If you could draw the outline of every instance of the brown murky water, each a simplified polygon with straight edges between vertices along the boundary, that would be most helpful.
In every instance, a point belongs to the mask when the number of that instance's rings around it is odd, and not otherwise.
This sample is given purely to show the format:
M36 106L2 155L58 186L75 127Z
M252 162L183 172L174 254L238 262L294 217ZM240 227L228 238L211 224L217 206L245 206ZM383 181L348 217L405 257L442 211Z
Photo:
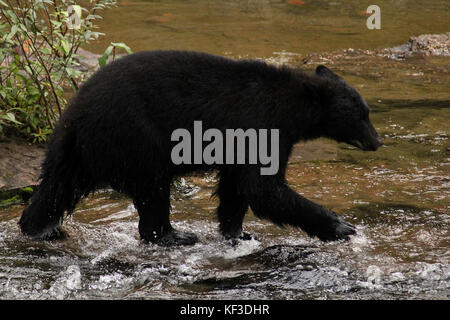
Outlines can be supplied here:
M172 218L176 228L194 231L201 241L193 247L162 248L140 242L137 230L138 218L130 200L108 190L98 192L82 202L73 216L65 220L65 227L72 237L62 242L36 242L25 239L19 232L17 222L23 206L18 205L0 209L0 298L33 299L113 298L307 299L448 299L450 291L450 200L450 57L417 57L399 61L388 59L372 50L402 44L412 35L450 31L448 1L404 2L378 1L382 11L382 30L368 32L362 12L370 4L363 1L305 1L305 5L294 5L281 1L198 1L122 1L120 7L107 12L102 27L107 34L104 40L90 49L101 52L109 41L125 41L135 51L147 49L192 49L230 56L260 58L272 63L284 63L311 70L319 63L327 64L361 92L372 108L371 119L386 144L376 152L363 152L343 144L321 139L295 149L286 177L293 188L308 198L336 211L358 227L358 235L347 242L325 243L309 238L301 231L291 228L282 229L248 214L243 227L258 240L244 241L233 248L218 235L214 211L218 201L212 197L215 181L213 175L187 177L172 193ZM303 65L302 59L311 52L323 52L312 57L308 64Z

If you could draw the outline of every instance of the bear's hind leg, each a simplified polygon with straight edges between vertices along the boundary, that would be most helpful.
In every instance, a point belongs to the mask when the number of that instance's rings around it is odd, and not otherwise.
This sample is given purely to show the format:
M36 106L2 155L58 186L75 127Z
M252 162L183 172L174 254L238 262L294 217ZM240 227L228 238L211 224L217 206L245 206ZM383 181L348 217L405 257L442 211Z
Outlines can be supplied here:
M31 199L31 203L23 212L19 222L20 229L26 235L37 240L47 240L64 239L68 235L60 228L65 212L71 213L74 209L81 196L89 192L89 183L90 179L82 169L83 167L80 163L79 153L74 150L74 147L76 138L74 132L60 126L56 128L51 140L50 140L45 160L43 163L42 180L37 190Z
M69 184L61 185L44 178L31 200L31 204L24 210L19 221L19 225L23 233L35 240L57 240L64 239L68 237L67 233L60 226L62 222L65 211L71 211L78 200Z
M171 225L169 220L170 208L170 186L168 183L165 187L155 188L157 190L146 190L147 194L144 196L134 197L134 203L139 215L139 232L142 239L147 242L151 242L163 246L192 245L196 243L198 239L195 234L188 232L182 232L174 229Z
M219 228L222 235L227 239L235 239L239 238L245 240L249 240L253 237L242 231L242 225L244 217L248 209L248 203L243 194L238 192L237 180L221 171L219 184L216 193L219 197L220 203L217 209L217 213L219 222Z

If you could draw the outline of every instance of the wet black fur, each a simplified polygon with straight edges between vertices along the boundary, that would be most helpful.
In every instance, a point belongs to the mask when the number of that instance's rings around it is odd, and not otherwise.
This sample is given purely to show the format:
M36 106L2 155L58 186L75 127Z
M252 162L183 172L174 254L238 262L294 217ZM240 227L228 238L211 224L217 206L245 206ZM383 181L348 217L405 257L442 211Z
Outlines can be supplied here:
M357 145L363 149L374 150L381 144L369 120L367 105L357 92L327 68L321 66L311 75L286 67L275 67L259 61L237 61L202 53L171 51L152 51L132 54L107 65L92 76L81 88L61 118L50 140L42 170L42 181L29 207L25 209L19 223L24 234L39 239L59 238L65 233L59 228L65 212L72 212L80 198L99 188L108 186L131 197L139 214L139 231L142 238L148 241L164 244L193 244L196 239L193 234L174 231L169 222L169 195L171 182L176 177L193 171L218 170L219 182L217 192L220 202L217 212L222 234L228 238L241 237L243 218L249 206L258 217L270 220L279 225L293 225L323 240L344 239L355 232L354 227L329 210L304 198L288 187L284 177L288 158L294 143L323 136ZM274 176L260 176L260 165L174 165L169 157L175 142L170 141L172 131L178 128L192 129L194 120L203 121L203 129L250 128L280 128L280 171Z

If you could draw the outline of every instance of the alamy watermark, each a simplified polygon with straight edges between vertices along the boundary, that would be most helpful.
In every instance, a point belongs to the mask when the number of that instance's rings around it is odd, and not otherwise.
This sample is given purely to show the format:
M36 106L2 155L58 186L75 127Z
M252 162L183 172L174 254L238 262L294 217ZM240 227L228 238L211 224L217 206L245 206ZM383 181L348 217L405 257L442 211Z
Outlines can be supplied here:
M381 10L379 6L377 5L371 5L367 8L366 13L371 15L367 18L366 23L367 28L371 30L376 29L381 29Z
M279 166L279 129L270 129L270 136L268 129L248 129L244 131L243 129L225 129L225 135L221 130L214 128L209 128L203 132L202 121L194 121L193 128L193 138L189 130L182 128L177 129L172 132L171 141L179 142L173 148L171 152L171 157L172 161L175 165L188 164L195 164L199 165L204 164L211 165L216 164L220 165L245 164L261 164L260 175L274 175L278 172ZM269 155L268 141L270 137L270 153ZM204 142L210 142L203 148Z
M68 28L71 29L80 29L81 25L82 11L81 6L77 5L72 5L68 6L67 11L68 19L66 23Z

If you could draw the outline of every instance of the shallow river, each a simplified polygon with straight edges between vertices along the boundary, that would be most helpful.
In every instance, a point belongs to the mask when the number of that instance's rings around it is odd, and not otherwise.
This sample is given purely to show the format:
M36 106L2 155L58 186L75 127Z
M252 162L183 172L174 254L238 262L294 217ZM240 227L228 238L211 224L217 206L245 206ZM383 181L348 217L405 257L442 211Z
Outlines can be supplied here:
M214 174L184 177L172 191L172 218L175 228L193 231L199 236L199 243L190 247L162 248L139 241L137 213L130 200L112 191L102 190L82 201L74 214L63 223L71 238L61 242L37 242L28 240L20 234L17 223L24 205L15 205L0 209L0 297L13 299L178 298L197 299L450 299L450 141L450 58L417 56L403 60L390 59L373 50L402 44L415 34L449 32L448 1L403 2L379 1L383 16L381 31L367 31L363 12L369 3L362 1L296 1L199 1L122 1L122 7L107 11L101 28L108 36L88 49L101 52L109 41L125 41L135 51L158 48L193 49L239 58L246 57L259 58L275 64L284 63L311 71L319 63L328 65L362 93L372 108L372 121L386 144L376 152L363 152L347 145L321 140L297 146L292 156L287 175L290 185L301 194L337 212L357 226L358 234L348 242L322 243L293 228L280 228L247 214L244 229L257 238L231 247L218 233L215 215L216 199L211 198L215 184ZM312 56L307 64L302 65L306 54L320 52Z

